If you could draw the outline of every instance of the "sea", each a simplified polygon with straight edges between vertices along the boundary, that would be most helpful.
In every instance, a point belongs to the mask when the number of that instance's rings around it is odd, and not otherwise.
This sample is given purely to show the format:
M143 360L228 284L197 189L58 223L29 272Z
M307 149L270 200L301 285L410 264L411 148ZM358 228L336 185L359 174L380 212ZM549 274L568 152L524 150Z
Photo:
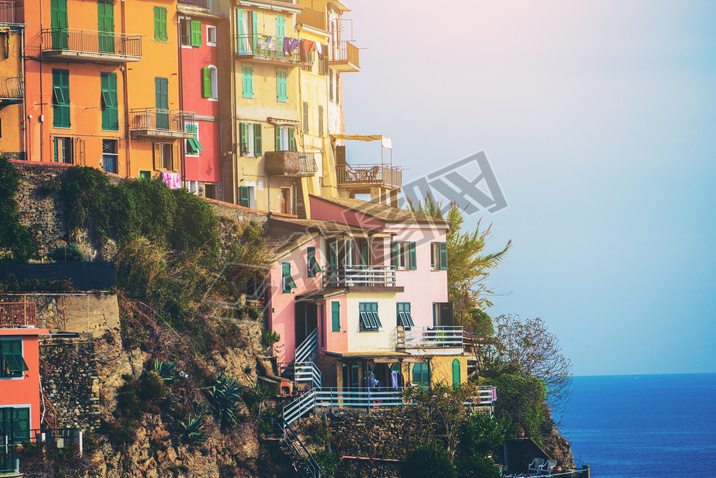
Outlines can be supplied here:
M590 465L591 477L600 478L716 477L716 374L682 374L670 375L592 376L574 377L572 398L561 418L561 432L570 441L576 464Z

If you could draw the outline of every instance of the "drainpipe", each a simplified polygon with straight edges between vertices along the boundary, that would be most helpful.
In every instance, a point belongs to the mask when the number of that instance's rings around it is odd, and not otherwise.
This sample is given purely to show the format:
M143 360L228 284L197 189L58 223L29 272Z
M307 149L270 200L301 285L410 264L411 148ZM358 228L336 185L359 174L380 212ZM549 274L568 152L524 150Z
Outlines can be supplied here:
M184 125L184 129L186 132L186 117L184 116L183 87L183 58L182 51L181 28L181 19L178 19L177 25L178 65L178 81L179 103L179 109L182 115L182 124ZM189 189L186 184L186 164L185 141L180 140L181 168L181 179L186 189ZM198 132L199 125L197 121L196 126ZM197 185L197 196L199 193Z
M126 145L125 150L126 178L131 177L131 144L130 121L128 102L128 71L126 64L119 67L122 73L123 83L123 89L124 101L123 101L125 121L125 139ZM121 0L121 14L122 18L121 27L121 33L126 35L126 17L125 0Z
M27 149L28 142L27 137L28 132L27 125L26 102L26 93L25 56L25 31L22 27L20 35L20 58L22 59L21 63L22 89L23 94L22 103L22 119L23 139L22 150L25 156L24 159L29 161L29 155Z
M231 94L232 98L231 105L231 112L230 116L232 136L231 138L232 164L232 200L234 204L239 204L238 195L238 164L240 153L240 144L238 148L235 147L235 139L240 137L237 131L237 127L236 122L237 118L236 111L236 59L234 55L234 50L237 46L234 42L234 34L232 28L234 24L231 20L236 14L235 10L231 8L229 23L230 31L229 31L231 50ZM258 194L258 186L256 192Z
M40 117L43 121L39 121L40 129L40 162L43 162L44 150L44 102L43 75L43 62L40 57L40 107L41 109L40 113ZM38 0L40 15L40 22L41 28L43 24L43 17L42 0ZM43 36L44 35L40 34L40 56L42 55L42 46Z

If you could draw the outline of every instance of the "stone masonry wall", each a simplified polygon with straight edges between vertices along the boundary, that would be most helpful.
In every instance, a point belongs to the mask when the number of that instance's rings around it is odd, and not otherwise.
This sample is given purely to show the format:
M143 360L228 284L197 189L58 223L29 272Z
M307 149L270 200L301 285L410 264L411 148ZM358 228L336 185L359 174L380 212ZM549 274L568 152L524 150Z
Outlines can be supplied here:
M68 427L88 429L93 429L99 426L99 380L95 356L95 343L84 339L54 338L42 338L40 342L40 370L43 392L56 413L58 427ZM53 411L48 411L49 416L54 415Z
M34 293L27 294L0 294L0 302L32 302L36 304L37 327L49 329L51 333L70 332L88 334L94 337L101 337L107 330L120 329L117 294L101 293L50 294Z

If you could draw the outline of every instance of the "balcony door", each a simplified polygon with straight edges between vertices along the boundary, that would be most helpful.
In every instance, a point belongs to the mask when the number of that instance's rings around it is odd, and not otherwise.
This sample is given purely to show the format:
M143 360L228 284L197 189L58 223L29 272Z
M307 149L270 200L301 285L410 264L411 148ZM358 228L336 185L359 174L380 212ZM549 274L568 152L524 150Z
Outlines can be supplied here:
M258 44L258 38L257 25L258 23L256 11L245 11L241 9L237 9L237 23L238 45L239 55L252 55L257 50Z
M156 77L155 80L155 90L156 112L156 129L169 130L168 93L168 79Z
M301 345L312 332L317 329L318 319L318 306L313 302L297 302L295 312L295 321L296 343L297 348Z
M65 50L69 48L68 29L68 19L67 0L51 0L51 30L52 50Z
M104 53L115 53L114 42L114 3L106 0L100 0L98 3L98 12L99 52Z

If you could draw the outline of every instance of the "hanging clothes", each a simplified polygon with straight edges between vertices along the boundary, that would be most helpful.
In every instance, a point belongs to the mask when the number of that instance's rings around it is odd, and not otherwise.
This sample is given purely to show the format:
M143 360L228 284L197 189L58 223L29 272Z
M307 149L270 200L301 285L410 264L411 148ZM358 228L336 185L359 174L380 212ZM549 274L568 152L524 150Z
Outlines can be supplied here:
M304 40L305 42L305 46L306 52L310 52L314 49L316 42L309 40Z
M177 172L161 172L162 179L167 185L170 189L179 189L181 186L180 174Z
M299 50L300 56L302 62L306 62L307 60L307 51L306 47L305 40L300 40L299 46Z
M291 42L291 38L287 37L284 37L283 46L283 54L286 56L290 55L289 49L290 49Z
M291 55L295 49L299 46L300 42L300 40L298 39L290 38L290 41L289 50L288 54Z
M393 389L397 389L399 388L398 381L398 373L394 371L392 371L391 374L391 385Z
M320 43L316 43L315 45L316 51L318 55L321 60L323 59L323 55L322 44Z

